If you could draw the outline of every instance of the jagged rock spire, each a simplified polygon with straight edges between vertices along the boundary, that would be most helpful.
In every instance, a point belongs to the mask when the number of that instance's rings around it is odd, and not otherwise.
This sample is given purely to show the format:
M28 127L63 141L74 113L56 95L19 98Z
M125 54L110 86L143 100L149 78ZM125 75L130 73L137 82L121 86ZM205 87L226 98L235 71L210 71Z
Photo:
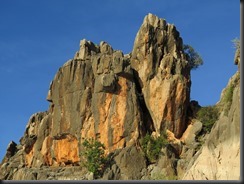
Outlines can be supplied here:
M190 88L190 71L186 61L182 46L182 40L174 25L170 25L163 19L161 19L149 13L144 19L143 23L138 32L134 44L131 60L131 65L138 75L138 80L139 80L145 102L153 121L154 128L157 134L160 134L163 130L168 129L174 133L177 138L181 136L186 127L186 118L187 108L189 104Z

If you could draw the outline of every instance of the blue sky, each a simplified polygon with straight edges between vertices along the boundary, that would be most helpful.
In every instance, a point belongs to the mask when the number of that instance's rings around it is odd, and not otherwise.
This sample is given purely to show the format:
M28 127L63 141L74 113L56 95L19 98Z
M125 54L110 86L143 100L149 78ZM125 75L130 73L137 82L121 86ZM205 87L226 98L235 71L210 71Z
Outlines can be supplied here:
M146 14L151 13L165 19L169 23L174 24L182 37L184 43L192 45L202 57L205 63L199 68L191 72L192 85L191 92L191 100L197 100L203 106L215 104L219 100L221 91L226 85L230 77L236 72L237 68L233 63L234 54L235 50L231 41L236 37L240 38L240 0L102 0L31 0L0 0L0 96L0 161L4 156L8 143L12 140L18 143L24 132L27 122L32 114L40 111L44 111L48 109L49 104L46 100L49 85L58 69L69 59L73 57L75 53L79 48L79 41L84 38L97 44L101 41L106 41L115 49L121 50L126 54L132 50L135 37Z

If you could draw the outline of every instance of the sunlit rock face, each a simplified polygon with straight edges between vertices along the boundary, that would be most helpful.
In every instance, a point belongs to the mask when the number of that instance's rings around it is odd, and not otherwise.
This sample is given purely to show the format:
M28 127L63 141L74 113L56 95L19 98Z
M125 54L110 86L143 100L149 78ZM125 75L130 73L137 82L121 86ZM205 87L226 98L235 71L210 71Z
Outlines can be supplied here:
M163 19L161 19L151 14L145 17L143 23L138 32L134 44L131 60L131 65L137 74L137 79L140 83L141 91L152 119L154 128L157 134L160 134L166 128L172 132L173 132L176 138L180 138L186 127L187 118L186 118L187 108L189 104L190 88L190 71L182 49L182 40L174 25L170 25Z
M51 137L68 133L72 136L72 141L64 139L55 142L46 140L47 144L52 144L52 150L58 155L54 162L60 162L65 159L72 163L79 161L79 152L82 152L81 144L84 138L97 138L105 145L107 153L126 146L134 144L143 128L142 125L140 109L137 98L135 85L133 77L133 73L129 65L129 60L125 57L121 51L114 51L111 46L102 41L99 46L85 40L81 40L80 49L76 54L74 58L66 63L59 70L51 84L47 99L51 102L49 112L50 118L49 122L50 126L50 133ZM65 147L68 149L76 146L77 151L73 153L65 152ZM67 145L62 147L63 151L60 152L61 145L66 143ZM44 155L52 155L46 153Z

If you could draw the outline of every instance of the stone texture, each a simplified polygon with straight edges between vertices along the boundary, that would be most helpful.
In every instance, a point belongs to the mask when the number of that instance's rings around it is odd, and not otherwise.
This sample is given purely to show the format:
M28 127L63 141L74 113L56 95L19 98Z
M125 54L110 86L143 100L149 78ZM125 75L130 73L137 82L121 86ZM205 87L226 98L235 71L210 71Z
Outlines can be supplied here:
M82 150L80 144L84 138L91 137L97 137L106 147L106 153L133 143L139 138L139 129L141 118L135 90L135 85L133 80L132 71L128 70L128 62L121 51L113 51L112 47L105 42L101 42L98 46L89 41L82 40L80 44L80 49L73 60L70 60L61 67L55 77L50 86L47 99L51 102L49 110L50 120L49 119L50 128L50 136L45 138L42 152L45 156L46 164L52 165L53 162L51 158L55 155L55 163L60 163L59 155L68 162L75 163L79 161L78 155ZM64 133L69 133L75 141L73 144L69 139L60 143L53 141L53 137ZM62 153L58 150L62 148L70 148L74 147L77 145L78 150L71 154L67 152ZM69 158L68 155L73 155L73 158ZM51 145L52 149L48 149Z
M191 121L187 127L187 128L183 134L180 140L185 144L189 145L195 142L195 138L198 133L202 130L202 123L196 119L195 119L191 120Z
M122 180L138 180L142 177L141 172L145 167L146 169L146 160L142 152L139 150L134 146L132 147L128 147L122 150L121 151L114 159L116 164L120 170L120 175L119 179Z
M174 148L172 146L168 145L169 146L164 148L160 151L162 152L159 158L156 163L148 165L147 168L142 171L142 180L174 180L178 177L176 177L177 173L176 168L178 157L174 152L175 152Z

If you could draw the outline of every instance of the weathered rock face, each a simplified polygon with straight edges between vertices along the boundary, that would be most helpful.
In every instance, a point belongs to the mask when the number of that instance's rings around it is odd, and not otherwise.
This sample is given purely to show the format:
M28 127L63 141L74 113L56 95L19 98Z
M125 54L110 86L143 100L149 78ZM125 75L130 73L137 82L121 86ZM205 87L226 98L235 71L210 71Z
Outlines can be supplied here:
M76 54L74 58L66 63L60 68L50 86L47 99L50 103L50 107L47 112L34 114L30 119L27 125L25 134L20 141L22 148L21 149L25 167L59 166L72 165L79 165L82 148L81 144L84 138L88 138L95 137L105 145L106 149L106 153L132 145L138 140L139 136L144 129L142 122L142 114L138 102L135 84L132 70L127 56L125 57L121 51L113 51L112 47L102 41L99 46L85 40L81 40L80 49ZM16 146L13 142L9 147L7 157L5 160L11 158L16 152ZM0 178L11 178L6 175Z
M114 50L107 42L102 42L98 45L86 40L80 41L80 47L75 56L64 64L58 71L50 85L47 98L50 103L49 109L45 112L40 112L33 115L28 122L24 135L21 139L19 145L11 143L8 148L7 153L0 167L0 179L48 179L73 178L68 176L71 172L68 166L75 168L82 164L81 157L83 150L82 143L85 138L95 138L104 144L106 154L112 153L122 149L114 158L115 163L103 177L117 179L140 179L147 166L145 156L140 149L139 140L147 131L157 136L166 130L172 145L176 150L173 157L178 157L182 148L182 142L181 138L187 126L188 119L187 114L190 92L190 70L182 46L182 40L175 26L168 24L150 13L145 18L136 38L132 54L125 55L120 51ZM51 168L56 168L57 175L48 175ZM168 163L172 163L168 157L163 158ZM74 175L73 179L82 179ZM171 168L173 174L175 170Z
M180 138L186 127L186 118L187 108L189 104L190 86L190 71L182 48L182 40L174 25L167 24L165 20L159 18L151 14L147 15L144 20L144 21L136 37L131 59L131 64L137 74L137 79L140 84L141 91L150 114L153 121L153 127L157 134L159 134L166 128L173 132L176 138Z
M112 163L109 169L108 167L104 173L103 178L105 180L109 180L113 179L118 180L137 180L141 179L142 175L142 170L147 167L146 166L146 160L143 154L143 152L134 146L130 146L125 148L121 150L116 150L116 151L113 155L111 161L113 164Z
M140 106L138 105L134 80L132 71L129 67L129 63L121 51L114 51L107 43L103 42L98 46L85 40L81 40L80 49L76 54L73 60L68 61L58 72L51 84L47 99L51 102L48 115L49 119L48 123L49 129L49 133L44 138L41 148L41 154L45 155L45 163L49 165L65 163L75 163L79 161L79 154L82 149L80 145L83 138L94 137L98 138L105 145L107 153L135 143L139 136L139 131L143 129L140 126L141 121ZM38 138L39 133L34 133ZM41 129L36 127L37 130Z
M212 129L205 143L202 147L200 151L191 159L187 170L182 179L185 180L240 180L240 75L239 70L230 80L227 86L223 91L221 95L221 100L217 105L220 109L221 113L219 119L215 124Z

